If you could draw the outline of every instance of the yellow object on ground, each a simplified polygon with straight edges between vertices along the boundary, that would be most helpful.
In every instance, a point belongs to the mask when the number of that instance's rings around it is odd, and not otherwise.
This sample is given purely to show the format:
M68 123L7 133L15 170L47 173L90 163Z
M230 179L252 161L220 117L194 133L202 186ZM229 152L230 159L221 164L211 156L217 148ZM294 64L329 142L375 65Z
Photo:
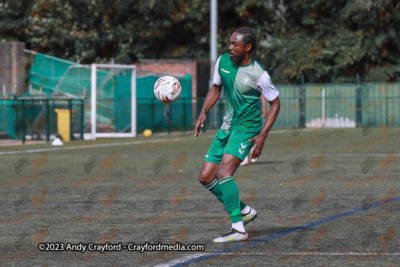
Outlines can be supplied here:
M57 114L57 128L58 134L62 136L62 140L63 142L68 141L70 141L70 110L68 109L55 109L55 111Z
M150 137L152 135L152 131L150 129L146 129L145 131L144 129L143 135L146 137Z

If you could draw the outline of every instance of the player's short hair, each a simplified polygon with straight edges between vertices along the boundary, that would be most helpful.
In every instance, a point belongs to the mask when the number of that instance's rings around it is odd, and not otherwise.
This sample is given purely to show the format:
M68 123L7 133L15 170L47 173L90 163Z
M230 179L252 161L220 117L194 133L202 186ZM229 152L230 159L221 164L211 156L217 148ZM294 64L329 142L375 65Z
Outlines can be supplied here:
M235 32L243 35L242 41L244 41L244 45L251 44L252 46L250 53L251 59L254 60L256 56L257 50L257 39L255 31L252 28L248 27L241 27L237 29L236 28Z

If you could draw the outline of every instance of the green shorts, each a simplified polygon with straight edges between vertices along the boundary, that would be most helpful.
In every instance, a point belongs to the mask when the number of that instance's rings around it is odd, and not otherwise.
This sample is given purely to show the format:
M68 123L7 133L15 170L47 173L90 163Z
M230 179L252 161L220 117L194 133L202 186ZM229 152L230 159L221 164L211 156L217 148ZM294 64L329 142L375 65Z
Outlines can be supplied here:
M249 142L249 140L258 135L259 135L260 131L245 132L240 130L236 130L225 132L221 129L220 129L214 139L205 157L205 161L212 162L210 163L220 164L223 154L229 154L234 156L238 158L243 161L253 146L255 142Z

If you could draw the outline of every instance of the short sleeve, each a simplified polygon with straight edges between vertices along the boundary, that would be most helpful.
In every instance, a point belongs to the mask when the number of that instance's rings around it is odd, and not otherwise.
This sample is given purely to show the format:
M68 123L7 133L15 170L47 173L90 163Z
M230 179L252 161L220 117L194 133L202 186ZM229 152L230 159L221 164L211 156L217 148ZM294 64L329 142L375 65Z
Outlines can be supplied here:
M279 95L279 91L277 90L272 82L270 77L267 71L265 71L261 76L257 84L257 89L266 99L269 102L273 101Z
M214 73L213 84L218 85L222 85L221 75L220 77L219 72L219 70L218 72L219 66L220 57L219 57L215 65Z

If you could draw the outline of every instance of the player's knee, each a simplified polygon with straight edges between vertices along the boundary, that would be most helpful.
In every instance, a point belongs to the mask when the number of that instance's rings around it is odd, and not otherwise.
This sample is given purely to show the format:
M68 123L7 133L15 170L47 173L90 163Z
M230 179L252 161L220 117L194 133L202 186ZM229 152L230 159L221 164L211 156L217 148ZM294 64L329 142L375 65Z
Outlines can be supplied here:
M213 177L209 177L211 176L206 174L207 173L201 172L199 175L198 180L199 178L199 182L203 185L206 185L212 182L213 179L214 181L214 178Z

